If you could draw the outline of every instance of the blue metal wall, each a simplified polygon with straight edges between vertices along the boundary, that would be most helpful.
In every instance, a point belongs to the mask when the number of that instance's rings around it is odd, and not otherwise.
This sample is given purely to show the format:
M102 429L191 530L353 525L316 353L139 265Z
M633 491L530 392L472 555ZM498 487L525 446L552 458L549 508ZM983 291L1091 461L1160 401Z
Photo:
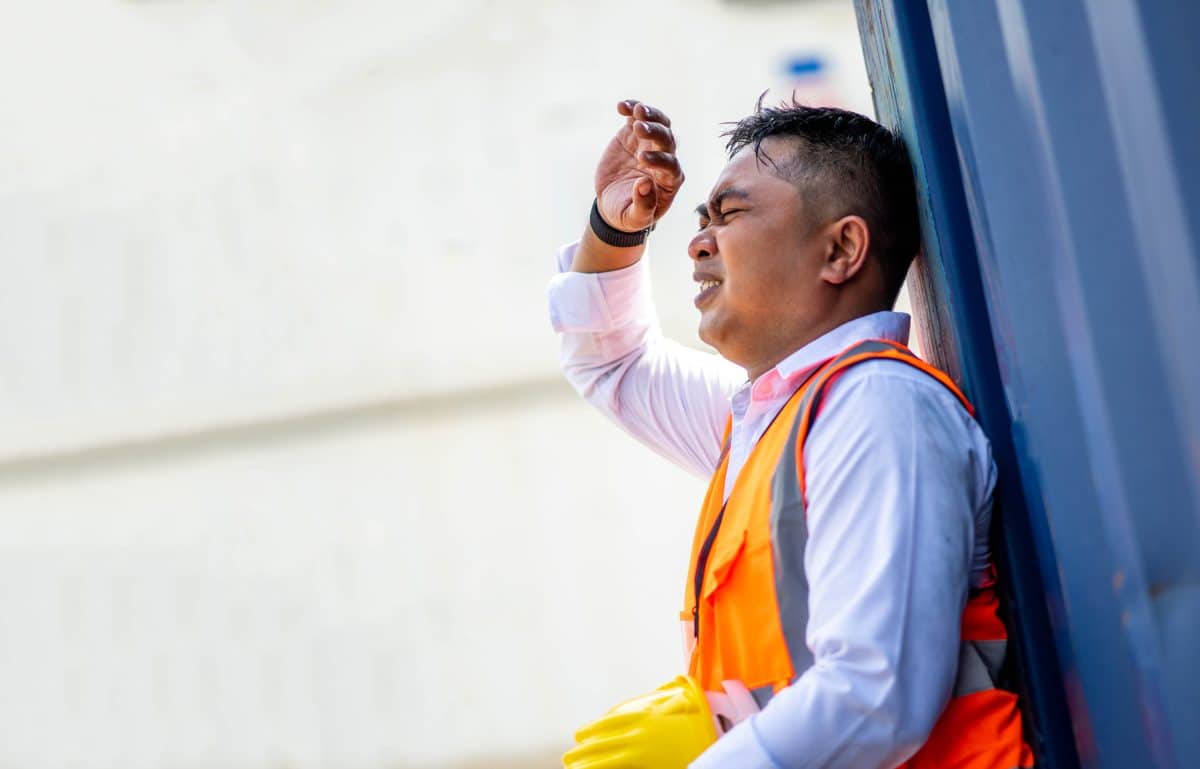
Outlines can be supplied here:
M855 0L879 118L902 131L912 149L921 187L926 254L916 272L916 301L932 355L960 378L978 404L1003 474L1000 527L1021 664L1041 766L1183 769L1200 764L1200 342L1200 47L1200 2L1113 0Z

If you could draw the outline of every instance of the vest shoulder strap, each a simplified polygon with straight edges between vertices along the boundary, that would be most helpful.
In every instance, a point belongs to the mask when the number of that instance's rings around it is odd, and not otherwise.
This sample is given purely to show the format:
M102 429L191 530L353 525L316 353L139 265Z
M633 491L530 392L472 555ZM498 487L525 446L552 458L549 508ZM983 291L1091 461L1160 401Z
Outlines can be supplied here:
M804 445L829 388L838 377L851 367L869 360L895 360L913 367L932 377L955 396L971 416L975 416L975 409L962 392L944 372L919 358L905 345L890 340L872 339L858 342L826 362L810 380L802 396L792 434L788 442L783 461L795 468L796 478L802 498L805 496L806 488L803 460ZM796 458L794 465L785 458L792 455Z

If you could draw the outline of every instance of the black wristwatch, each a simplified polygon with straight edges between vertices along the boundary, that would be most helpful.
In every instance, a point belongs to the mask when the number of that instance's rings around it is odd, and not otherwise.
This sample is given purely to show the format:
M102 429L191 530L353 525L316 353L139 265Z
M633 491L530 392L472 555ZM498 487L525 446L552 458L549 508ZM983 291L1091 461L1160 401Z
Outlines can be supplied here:
M599 211L598 202L594 200L590 217L590 227L598 239L611 246L618 247L632 247L644 244L648 235L654 228L653 223L648 229L632 232L627 232L616 229L611 226L604 220Z

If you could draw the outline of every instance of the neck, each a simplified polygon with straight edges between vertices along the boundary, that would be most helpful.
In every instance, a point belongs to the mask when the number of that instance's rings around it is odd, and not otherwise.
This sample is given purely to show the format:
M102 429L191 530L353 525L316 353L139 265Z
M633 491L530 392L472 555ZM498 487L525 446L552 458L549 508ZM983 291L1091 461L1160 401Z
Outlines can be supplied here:
M890 308L872 307L833 313L824 317L820 323L781 337L772 344L770 350L763 350L753 365L745 365L749 380L754 381L794 353L829 332L848 322Z

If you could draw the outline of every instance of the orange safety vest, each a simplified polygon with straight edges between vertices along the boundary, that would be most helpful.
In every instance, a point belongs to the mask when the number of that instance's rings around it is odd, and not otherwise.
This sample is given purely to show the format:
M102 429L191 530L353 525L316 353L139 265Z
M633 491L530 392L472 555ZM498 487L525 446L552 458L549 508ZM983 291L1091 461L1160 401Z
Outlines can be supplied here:
M847 368L867 360L890 359L910 365L932 376L952 392L973 416L973 408L946 374L919 359L904 345L884 340L869 340L856 344L819 366L789 400L759 440L740 472L726 504L722 502L728 463L728 425L724 453L707 492L693 544L684 612L680 615L694 630L688 671L706 691L720 691L722 680L740 680L763 706L772 695L796 681L814 661L804 639L808 616L808 586L803 564L807 533L803 447L829 385ZM902 769L1021 769L1034 766L1032 752L1024 741L1016 694L995 685L1006 652L1007 632L997 613L998 603L993 579L969 596L962 619L958 670L953 696L923 746Z

